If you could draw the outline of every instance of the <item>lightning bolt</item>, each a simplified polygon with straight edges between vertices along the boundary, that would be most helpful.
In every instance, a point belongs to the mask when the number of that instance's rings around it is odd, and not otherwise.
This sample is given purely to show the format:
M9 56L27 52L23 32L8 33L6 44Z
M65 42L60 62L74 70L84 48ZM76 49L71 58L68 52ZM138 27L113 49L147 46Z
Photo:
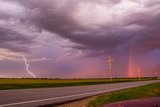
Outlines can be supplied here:
M35 78L37 77L31 72L30 72L28 68L29 68L29 64L28 64L24 55L21 56L23 57L26 67L26 71Z

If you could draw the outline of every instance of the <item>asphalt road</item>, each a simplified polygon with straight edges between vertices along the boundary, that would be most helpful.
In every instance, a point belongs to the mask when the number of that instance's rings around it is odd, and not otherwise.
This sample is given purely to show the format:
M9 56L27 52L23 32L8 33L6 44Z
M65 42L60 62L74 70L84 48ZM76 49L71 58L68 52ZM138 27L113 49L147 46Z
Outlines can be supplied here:
M32 89L26 89L8 90L0 90L0 107L33 107L42 105L59 103L68 101L75 100L91 96L105 93L115 91L133 87L139 86L156 82L160 82L160 80L151 80L153 81L149 81L131 82L123 83L105 84L101 85L83 86L69 87L51 88Z

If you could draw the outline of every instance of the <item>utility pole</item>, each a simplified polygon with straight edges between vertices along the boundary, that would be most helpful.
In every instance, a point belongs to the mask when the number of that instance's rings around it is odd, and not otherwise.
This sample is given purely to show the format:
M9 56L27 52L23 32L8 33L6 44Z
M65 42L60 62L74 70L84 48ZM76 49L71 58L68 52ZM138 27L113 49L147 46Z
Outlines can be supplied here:
M138 67L138 75L140 81L141 79L141 69L139 65Z
M107 64L109 69L110 77L111 82L112 80L112 63L114 60L109 56L107 60Z

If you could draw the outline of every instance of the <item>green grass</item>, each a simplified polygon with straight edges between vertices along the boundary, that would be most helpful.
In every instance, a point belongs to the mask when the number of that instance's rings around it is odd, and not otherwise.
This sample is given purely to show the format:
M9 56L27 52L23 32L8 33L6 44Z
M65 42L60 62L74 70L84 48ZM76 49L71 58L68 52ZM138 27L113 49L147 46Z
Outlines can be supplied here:
M111 81L108 79L65 79L67 80L61 79L2 79L1 77L0 82L0 90L11 89L19 89L36 88L40 88L57 87L74 86L90 85L105 84L111 83L128 82L139 81L138 78L125 78L113 79L113 81ZM141 80L148 80L151 78L144 78Z
M102 106L109 103L114 102L122 101L127 100L140 98L155 97L160 97L160 81L159 83L155 83L142 86L137 87L124 90L119 91L106 94L98 97L94 100L89 103L89 107L97 107Z

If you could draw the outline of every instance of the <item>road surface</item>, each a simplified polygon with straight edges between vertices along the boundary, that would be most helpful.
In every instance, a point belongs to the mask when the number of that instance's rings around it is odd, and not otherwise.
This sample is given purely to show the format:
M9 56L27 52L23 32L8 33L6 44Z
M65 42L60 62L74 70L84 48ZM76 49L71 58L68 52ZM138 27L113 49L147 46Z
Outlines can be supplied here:
M149 81L131 82L123 83L105 84L101 85L83 86L69 87L51 88L32 89L25 89L7 90L0 90L0 107L33 107L42 105L59 103L69 101L75 100L91 96L105 93L115 91L133 87L139 86L156 82L160 82L160 80L151 80L153 81Z

